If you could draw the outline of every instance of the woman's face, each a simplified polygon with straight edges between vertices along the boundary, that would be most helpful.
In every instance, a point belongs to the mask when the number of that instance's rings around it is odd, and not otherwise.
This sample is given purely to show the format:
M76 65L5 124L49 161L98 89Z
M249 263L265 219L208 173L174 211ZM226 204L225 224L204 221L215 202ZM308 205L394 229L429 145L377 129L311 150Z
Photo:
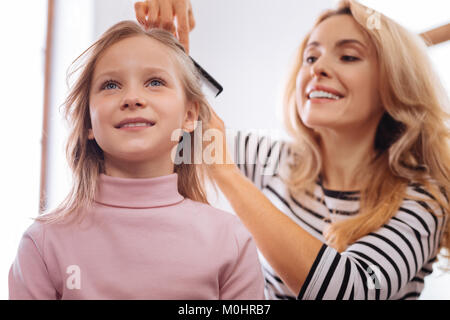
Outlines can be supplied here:
M314 129L320 133L327 130L352 132L356 134L362 130L376 127L383 113L378 91L378 65L375 50L371 43L350 15L337 15L326 19L314 29L307 43L303 56L303 62L297 77L296 88L296 97L298 112L303 123L308 127Z
M184 91L173 56L169 49L157 41L145 36L136 36L119 41L107 49L101 56L96 65L93 75L90 96L90 114L92 127L89 131L89 139L95 139L105 155L105 162L110 160L131 162L136 161L170 161L170 154L173 147L177 145L177 139L171 139L172 133L176 130L182 128L188 130L198 115L192 107L186 103Z

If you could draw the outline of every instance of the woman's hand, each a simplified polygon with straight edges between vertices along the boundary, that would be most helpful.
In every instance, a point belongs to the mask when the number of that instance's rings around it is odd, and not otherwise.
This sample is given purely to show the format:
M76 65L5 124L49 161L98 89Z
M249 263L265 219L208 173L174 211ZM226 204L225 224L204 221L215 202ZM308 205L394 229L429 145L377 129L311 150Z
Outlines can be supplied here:
M210 109L211 117L208 126L208 130L214 130L214 138L220 141L209 142L211 141L204 142L203 149L204 151L212 142L216 146L221 146L214 149L214 158L216 161L208 166L209 171L213 179L220 179L224 175L228 174L229 170L238 170L238 169L233 160L233 158L230 154L228 150L225 125L222 119L215 112L211 106ZM217 155L217 152L222 153Z
M188 53L189 51L189 33L195 26L195 20L192 12L192 8L190 0L148 0L144 1L140 1L135 3L136 20L146 29L151 28L162 28L170 32L175 35ZM175 16L177 21L175 26Z

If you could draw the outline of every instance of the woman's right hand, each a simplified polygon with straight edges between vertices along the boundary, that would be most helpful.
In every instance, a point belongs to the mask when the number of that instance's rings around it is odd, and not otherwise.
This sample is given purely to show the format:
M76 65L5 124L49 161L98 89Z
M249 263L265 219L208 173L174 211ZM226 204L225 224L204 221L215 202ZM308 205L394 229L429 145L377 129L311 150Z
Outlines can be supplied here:
M161 28L167 30L177 37L188 53L189 53L189 33L195 26L195 20L192 12L192 8L190 0L148 0L136 2L134 6L137 20L145 29L152 28ZM177 21L175 26L175 16Z

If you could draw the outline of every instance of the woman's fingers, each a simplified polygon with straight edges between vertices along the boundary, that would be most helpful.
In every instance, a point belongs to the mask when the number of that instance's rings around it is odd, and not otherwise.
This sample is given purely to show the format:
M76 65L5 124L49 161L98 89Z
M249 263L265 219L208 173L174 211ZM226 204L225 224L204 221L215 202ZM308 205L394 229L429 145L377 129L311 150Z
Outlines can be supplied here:
M148 11L148 19L147 23L146 28L155 28L160 27L160 5L158 1L152 0L147 0L146 3L147 3Z
M192 7L191 3L189 2L188 14L189 28L190 30L188 31L192 31L195 27L196 24L195 21L193 14Z
M146 26L146 17L148 12L148 8L146 3L142 2L136 2L134 6L135 8L135 12L137 21L143 26Z
M160 1L159 5L160 7L160 27L172 33L173 34L175 34L174 15L173 11L173 7L171 1Z
M145 1L140 1L135 3L136 20L147 29L150 28L162 28L170 32L176 36L189 54L189 33L195 26L195 21L190 0L147 0ZM175 25L175 16L177 20L177 25Z
M187 53L188 51L189 53L189 22L188 9L185 5L185 3L178 2L176 3L175 4L175 10L177 18L177 25L178 29L177 30L178 38L180 42L184 47Z

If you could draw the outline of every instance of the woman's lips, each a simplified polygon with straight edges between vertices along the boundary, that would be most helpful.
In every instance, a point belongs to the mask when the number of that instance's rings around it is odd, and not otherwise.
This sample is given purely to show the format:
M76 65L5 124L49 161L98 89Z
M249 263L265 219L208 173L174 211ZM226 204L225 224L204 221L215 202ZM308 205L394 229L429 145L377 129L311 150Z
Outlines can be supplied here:
M310 98L312 99L308 99L307 101L313 104L323 104L337 102L343 99L344 98L337 99L339 100L324 98Z

